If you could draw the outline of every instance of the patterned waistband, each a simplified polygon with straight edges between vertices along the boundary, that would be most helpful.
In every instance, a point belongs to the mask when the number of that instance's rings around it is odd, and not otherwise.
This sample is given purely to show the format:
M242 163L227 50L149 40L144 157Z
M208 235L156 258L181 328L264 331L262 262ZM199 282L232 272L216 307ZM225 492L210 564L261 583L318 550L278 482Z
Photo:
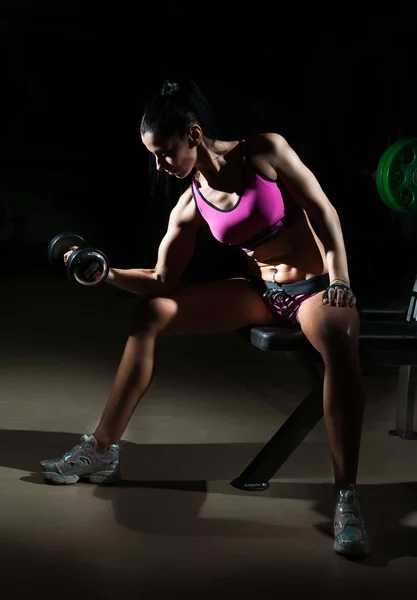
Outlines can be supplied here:
M277 292L282 291L290 295L303 294L313 294L325 289L329 286L330 281L328 273L322 275L299 281L287 283L272 282L268 282L256 277L248 279L250 284L261 293L277 291Z

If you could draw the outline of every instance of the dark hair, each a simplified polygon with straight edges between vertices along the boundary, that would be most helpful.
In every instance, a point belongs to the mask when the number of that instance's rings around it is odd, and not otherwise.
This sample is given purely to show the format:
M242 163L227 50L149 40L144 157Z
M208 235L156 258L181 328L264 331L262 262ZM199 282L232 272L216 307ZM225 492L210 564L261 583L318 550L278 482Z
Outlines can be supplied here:
M185 135L188 126L192 123L199 124L205 137L209 140L218 139L217 125L210 103L197 84L193 80L175 79L165 79L159 89L151 94L146 102L140 125L140 134L151 133L167 137L177 135L181 137ZM151 206L155 205L169 210L172 205L190 184L192 175L182 180L177 180L163 172L157 172L154 158L151 154L149 161L149 187Z
M141 134L148 133L156 133L165 137L176 135L182 137L191 123L198 123L202 129L204 136L210 139L217 139L217 129L213 112L208 100L194 81L190 80L168 80L163 81L161 89L151 96L145 106L140 128Z

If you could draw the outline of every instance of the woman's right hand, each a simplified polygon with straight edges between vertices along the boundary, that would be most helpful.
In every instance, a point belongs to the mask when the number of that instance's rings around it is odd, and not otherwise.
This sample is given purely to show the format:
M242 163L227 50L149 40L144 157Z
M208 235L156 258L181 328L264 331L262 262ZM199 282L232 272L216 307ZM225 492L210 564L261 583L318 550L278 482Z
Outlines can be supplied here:
M76 246L72 246L69 251L67 251L64 255L64 263L66 264L69 258L73 251L78 249L80 247Z

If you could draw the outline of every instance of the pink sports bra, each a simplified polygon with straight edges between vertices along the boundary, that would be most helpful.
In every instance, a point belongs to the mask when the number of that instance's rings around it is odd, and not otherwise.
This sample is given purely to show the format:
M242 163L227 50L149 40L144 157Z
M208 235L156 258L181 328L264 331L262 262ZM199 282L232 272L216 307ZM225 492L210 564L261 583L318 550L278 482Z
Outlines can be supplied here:
M192 183L193 196L200 214L208 224L213 236L219 241L226 244L240 246L245 252L249 252L279 233L294 221L289 217L286 203L287 193L283 185L262 175L253 167L248 158L245 140L241 140L241 148L243 172L243 189L235 206L228 210L222 210L206 200L200 191L193 176ZM296 210L301 212L301 208L295 205Z

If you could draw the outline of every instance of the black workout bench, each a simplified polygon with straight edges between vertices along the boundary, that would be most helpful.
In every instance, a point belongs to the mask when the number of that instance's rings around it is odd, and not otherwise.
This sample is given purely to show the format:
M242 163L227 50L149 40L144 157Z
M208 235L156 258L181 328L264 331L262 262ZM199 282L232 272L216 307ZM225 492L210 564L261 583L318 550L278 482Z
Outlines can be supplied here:
M301 331L296 329L287 329L271 326L250 327L238 333L255 347L265 351L284 352L311 384L313 389L288 418L239 476L230 483L235 487L243 490L262 491L269 487L269 481L288 458L322 418L323 414L322 385L323 379L315 365L321 361L321 356L311 345ZM361 325L360 348L362 370L374 366L399 366L396 419L395 428L388 434L404 439L417 439L417 436L413 430L414 414L414 402L417 385L417 332L415 298L413 297L408 310L367 309L360 312Z

